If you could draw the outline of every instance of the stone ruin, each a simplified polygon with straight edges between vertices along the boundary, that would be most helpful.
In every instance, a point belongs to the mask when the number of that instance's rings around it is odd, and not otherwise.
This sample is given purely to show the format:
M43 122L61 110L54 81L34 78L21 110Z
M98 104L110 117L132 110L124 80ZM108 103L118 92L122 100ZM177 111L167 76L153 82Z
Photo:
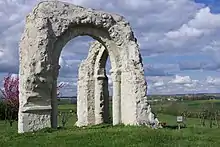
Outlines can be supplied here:
M25 30L22 36L20 44L19 91L19 104L18 133L30 132L49 127L56 128L58 111L57 104L57 79L59 72L59 59L62 49L67 42L78 36L90 36L96 40L91 46L87 59L82 62L79 68L79 72L77 96L77 126L85 126L105 123L108 122L108 107L109 103L108 84L108 79L106 75L105 66L107 58L110 58L111 68L111 76L113 83L113 94L112 98L113 112L113 125L123 124L128 125L150 125L155 122L154 116L151 111L150 106L147 100L146 92L147 86L144 75L142 60L137 42L130 25L122 16L92 9L89 9L59 1L45 1L39 3L26 18Z

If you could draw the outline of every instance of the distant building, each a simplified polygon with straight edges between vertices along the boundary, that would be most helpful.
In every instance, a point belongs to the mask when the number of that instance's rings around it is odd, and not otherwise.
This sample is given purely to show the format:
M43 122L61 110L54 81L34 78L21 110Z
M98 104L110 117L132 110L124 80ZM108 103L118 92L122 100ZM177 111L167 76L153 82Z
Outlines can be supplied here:
M177 99L171 97L166 99L169 101L177 101Z

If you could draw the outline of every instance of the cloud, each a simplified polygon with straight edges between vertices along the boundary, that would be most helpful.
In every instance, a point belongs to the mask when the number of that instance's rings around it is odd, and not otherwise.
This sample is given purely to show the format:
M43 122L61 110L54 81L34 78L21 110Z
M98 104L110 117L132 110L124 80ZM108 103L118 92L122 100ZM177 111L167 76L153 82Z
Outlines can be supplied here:
M195 14L193 19L191 19L186 23L182 24L180 28L176 29L170 31L165 33L165 37L159 41L162 44L171 48L171 49L168 50L178 49L177 52L187 51L188 52L199 52L204 51L204 46L209 46L210 42L214 40L217 41L219 40L220 16L220 14L212 14L209 7L206 7L201 9Z
M206 82L209 84L213 85L220 86L220 78L218 78L209 76L206 78Z
M159 82L155 82L153 85L153 87L160 87L165 85L163 81L157 81Z
M182 76L176 75L174 79L173 79L168 83L179 84L191 84L193 82L189 76Z
M193 79L189 76L184 76L176 75L172 77L158 77L160 76L154 77L146 77L146 79L148 82L148 94L174 94L179 93L183 94L184 93L203 93L216 92L220 87L220 79L216 77L212 77L210 76L203 79L197 80L198 79Z
M206 31L205 30L212 32L210 31L212 31L216 29L219 29L220 27L220 14L215 14L211 13L211 11L209 7L204 7L206 8L200 9L200 11L196 14L195 18L188 22L188 26L190 26L190 27L202 30ZM208 20L210 21L207 21Z
M179 69L178 65L174 64L145 64L144 66L145 72L145 76L171 76L174 75L170 72L175 71Z
M66 56L61 56L59 60L59 64L61 67L59 72L59 76L62 77L76 78L78 74L79 64L80 66L81 60L75 59L74 58L70 59L69 60L64 57Z
M196 14L195 18L191 20L186 24L184 24L177 30L166 33L166 36L171 39L178 39L191 38L202 37L202 36L207 34L208 35L214 31L215 30L220 28L220 15L218 14L212 14L209 7L205 7L207 8L200 9L200 11ZM206 20L211 20L209 21Z
M193 91L217 91L218 86L210 83L210 79L206 80L209 71L219 71L220 63L220 14L216 13L212 13L211 6L208 7L201 3L197 3L191 0L178 0L174 1L168 0L154 0L150 1L144 0L140 0L136 1L132 0L84 0L61 0L83 6L120 14L124 16L130 23L140 46L140 50L143 57L147 58L153 55L157 55L159 60L149 63L144 60L145 75L152 93L169 93ZM21 35L23 31L25 17L40 0L0 0L0 74L14 73L18 73L18 47ZM61 55L60 62L61 67L59 81L69 83L64 93L76 93L77 75L79 63L86 58L89 46L89 42L94 40L90 37L77 37L65 46ZM184 53L198 55L198 58L192 61L182 61L176 62L168 60L178 54L182 54L185 59ZM191 70L195 71L203 69L205 74L200 79L203 83L197 81L191 77L194 75L179 75L179 72ZM202 53L210 56L210 60L203 60L199 54ZM165 53L167 59L160 60ZM107 72L110 67L109 61L107 64ZM0 75L0 80L4 77ZM108 84L112 84L111 79ZM175 60L181 60L179 58Z
M183 61L185 62L180 62L179 64L180 70L212 70L216 71L216 70L220 69L220 64L217 63L212 61L207 62L205 61L206 62L198 61L193 61L195 62L189 61Z

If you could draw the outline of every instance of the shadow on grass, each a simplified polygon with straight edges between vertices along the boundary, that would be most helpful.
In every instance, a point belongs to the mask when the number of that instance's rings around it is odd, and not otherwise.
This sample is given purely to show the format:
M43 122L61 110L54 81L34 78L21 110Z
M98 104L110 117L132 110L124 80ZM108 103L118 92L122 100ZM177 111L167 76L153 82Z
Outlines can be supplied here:
M57 127L56 129L52 128L45 128L38 131L34 131L33 133L41 133L39 132L47 133L51 133L62 130L66 130L69 128L63 127Z
M167 126L163 126L163 128L170 129L178 129L178 125L165 125ZM180 129L187 128L186 125L182 125L181 124Z
M81 128L86 129L94 129L107 128L113 127L114 126L110 123L102 123L104 124L95 125L83 127L79 127Z
M68 130L74 130L89 129L93 129L108 128L113 127L112 124L99 124L101 125L96 125L90 126L80 127L74 126L70 128L68 127L57 127L56 129L52 128L45 128L38 131L34 131L33 133L41 133L39 132L46 133L52 133L57 131Z

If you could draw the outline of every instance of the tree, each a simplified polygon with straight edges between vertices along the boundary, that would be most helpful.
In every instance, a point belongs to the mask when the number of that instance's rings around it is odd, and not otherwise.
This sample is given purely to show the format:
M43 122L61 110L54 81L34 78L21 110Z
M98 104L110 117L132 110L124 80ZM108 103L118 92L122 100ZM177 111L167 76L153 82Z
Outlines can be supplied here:
M11 126L14 121L18 119L19 100L19 80L18 76L13 76L15 75L8 74L8 76L4 77L3 84L3 89L0 89L3 95L3 96L5 107L6 108L4 114L5 112L5 120L9 120ZM3 113L2 111L1 113Z

